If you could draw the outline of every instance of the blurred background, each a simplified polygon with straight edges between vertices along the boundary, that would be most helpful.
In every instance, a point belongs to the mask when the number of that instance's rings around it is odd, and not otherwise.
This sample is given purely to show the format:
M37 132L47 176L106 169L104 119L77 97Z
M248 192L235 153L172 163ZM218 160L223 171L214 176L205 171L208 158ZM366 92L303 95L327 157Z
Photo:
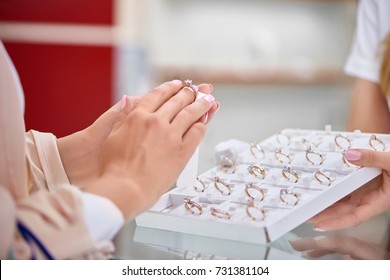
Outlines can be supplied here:
M221 109L210 125L200 149L200 173L215 165L213 151L216 144L229 139L237 139L247 141L260 141L283 128L323 129L328 123L336 130L345 130L351 90L351 80L343 72L353 35L356 11L356 1L346 0L58 0L0 0L0 37L14 62L19 74L25 92L26 104L25 114L27 129L50 131L60 137L85 128L124 94L137 95L166 80L190 78L196 84L204 82L213 84L215 97L221 103Z

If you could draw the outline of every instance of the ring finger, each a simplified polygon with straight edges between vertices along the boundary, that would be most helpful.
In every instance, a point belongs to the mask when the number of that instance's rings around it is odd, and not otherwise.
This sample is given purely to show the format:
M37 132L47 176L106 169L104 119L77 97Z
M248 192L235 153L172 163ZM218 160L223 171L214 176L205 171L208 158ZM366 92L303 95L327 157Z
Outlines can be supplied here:
M177 94L173 96L158 109L157 113L161 115L163 117L162 118L166 119L170 122L174 119L177 114L184 108L195 101L196 96L195 92L191 89L187 87L183 87Z

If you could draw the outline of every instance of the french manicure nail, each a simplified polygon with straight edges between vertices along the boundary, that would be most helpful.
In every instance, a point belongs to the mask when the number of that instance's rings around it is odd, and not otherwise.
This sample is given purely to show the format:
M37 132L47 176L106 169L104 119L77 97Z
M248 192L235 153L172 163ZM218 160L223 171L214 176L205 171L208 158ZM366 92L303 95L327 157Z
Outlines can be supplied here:
M122 111L125 107L127 102L127 96L125 95L124 94L121 100L121 106L120 110Z
M356 150L347 150L344 154L345 159L349 161L356 161L360 159L361 159L361 152Z
M182 81L180 80L174 79L176 80L172 80L172 84L173 83L176 85L182 85Z
M209 95L204 96L203 98L210 103L214 102L215 98L211 95L207 94Z
M319 232L324 232L327 230L318 227L314 227L313 230Z

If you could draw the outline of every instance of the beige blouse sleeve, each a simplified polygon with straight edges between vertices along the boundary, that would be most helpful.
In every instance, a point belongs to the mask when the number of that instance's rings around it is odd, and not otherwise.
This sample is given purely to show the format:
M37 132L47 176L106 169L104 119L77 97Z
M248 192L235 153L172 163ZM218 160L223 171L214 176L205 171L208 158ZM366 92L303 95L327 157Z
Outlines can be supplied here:
M56 143L56 137L50 133L43 133L31 130L26 133L26 144L27 166L29 190L30 192L39 189L46 189L50 191L56 190L63 184L69 185L70 183L63 167Z
M25 225L33 232L34 232L55 258L68 258L80 255L91 250L94 245L84 221L83 210L80 191L70 184L62 164L56 144L56 137L49 133L42 133L35 131L29 131L26 135L26 147L28 182L30 196L17 202L17 217Z

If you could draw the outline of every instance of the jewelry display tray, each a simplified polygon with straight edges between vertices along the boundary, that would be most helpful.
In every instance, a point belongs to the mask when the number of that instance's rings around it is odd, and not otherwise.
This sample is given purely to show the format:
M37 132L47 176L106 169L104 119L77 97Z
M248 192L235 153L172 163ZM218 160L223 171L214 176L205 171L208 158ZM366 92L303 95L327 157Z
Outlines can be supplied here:
M243 144L234 160L222 156L219 165L201 174L196 177L196 171L197 155L192 158L183 171L185 184L181 183L160 198L156 204L146 212L136 217L137 226L250 243L261 244L272 242L381 174L381 170L377 168L360 167L347 163L342 152L348 149L359 148L386 151L390 145L390 135L361 133L360 131L348 132L332 131L328 125L325 130L285 129L260 142ZM249 172L248 167L255 165L260 167L264 174ZM262 190L263 194L255 189L245 191L246 183L251 183ZM212 208L230 216L216 215L211 213ZM189 199L192 204L186 210L185 201ZM247 211L248 206L251 216L257 219L251 219ZM215 177L219 177L220 181L216 183Z

